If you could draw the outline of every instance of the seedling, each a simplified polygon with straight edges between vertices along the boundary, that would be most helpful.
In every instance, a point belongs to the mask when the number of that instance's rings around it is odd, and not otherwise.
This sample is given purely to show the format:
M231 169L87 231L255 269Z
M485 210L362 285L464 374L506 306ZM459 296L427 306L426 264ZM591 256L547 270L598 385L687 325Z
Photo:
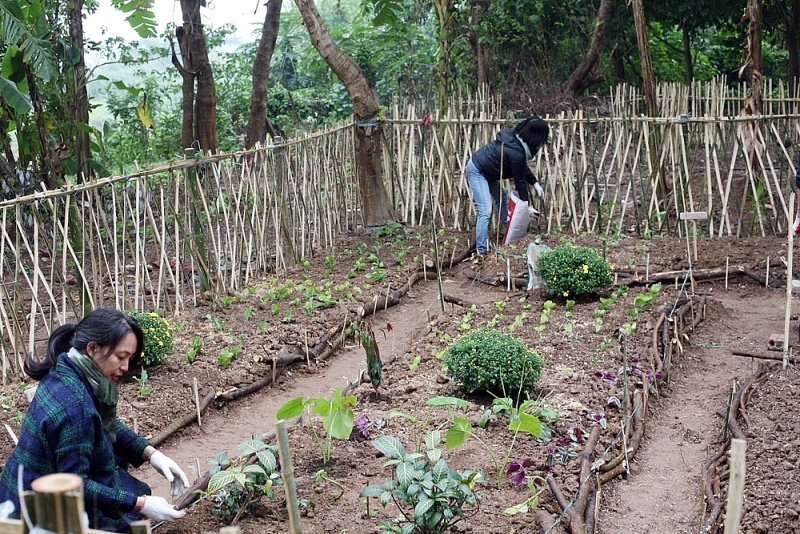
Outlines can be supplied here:
M331 254L327 256L326 255L325 260L326 264L329 271L332 272L335 270L336 264L336 258L335 254Z
M254 312L253 306L249 306L249 307L245 309L244 315L244 319L247 323L252 316Z
M265 316L258 324L257 327L262 334L266 333L266 332L270 325L268 320Z
M141 375L140 377L133 376L135 380L139 386L138 397L146 397L150 395L154 390L154 388L147 384L148 380L148 375L146 369L142 368Z
M326 471L321 469L315 473L315 483L320 484L325 481L335 485L340 489L339 493L333 496L333 500L338 500L343 494L346 488L340 483L333 479L328 476Z
M220 319L215 316L211 314L207 314L206 319L210 320L214 323L217 328L224 332L226 332L228 329L226 322L221 321Z
M224 369L228 369L233 361L238 358L241 353L241 348L237 346L223 348L218 357L218 362L220 366Z
M421 354L417 354L409 365L409 370L413 372L417 371L422 358Z
M234 297L228 296L220 296L220 301L223 307L223 309L229 309L234 299Z
M200 353L202 349L203 342L201 336L194 336L192 340L192 344L187 351L187 355L186 353L187 360L190 364L194 362Z

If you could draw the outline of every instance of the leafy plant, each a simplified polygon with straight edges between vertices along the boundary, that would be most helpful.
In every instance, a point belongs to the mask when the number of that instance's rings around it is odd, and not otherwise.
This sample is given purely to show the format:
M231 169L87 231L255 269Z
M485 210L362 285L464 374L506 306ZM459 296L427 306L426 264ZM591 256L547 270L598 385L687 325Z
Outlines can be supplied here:
M330 459L332 442L333 438L344 440L349 439L351 433L354 426L354 416L352 408L357 403L356 396L343 396L343 388L338 388L334 392L330 401L324 397L304 399L301 395L285 403L275 414L278 419L291 419L301 414L305 409L313 407L313 412L321 416L325 433L324 442L319 436L313 424L311 428L315 438L320 448L323 463L327 463Z
M232 518L231 522L236 523L242 515L248 513L251 505L259 501L263 495L271 500L275 500L274 486L283 484L279 470L277 458L278 451L276 447L270 446L259 440L248 440L239 445L241 454L233 460L227 458L227 452L218 453L214 459L208 462L212 465L207 491L198 491L201 496L215 503L211 513L227 521ZM255 457L255 464L249 459Z
M528 487L532 495L521 503L505 509L502 514L509 516L513 516L517 514L525 513L538 508L540 495L544 492L547 487L544 479L539 476L528 476L524 468L532 465L532 460L525 460L522 462L511 462L507 475L516 473L514 480L516 488L523 485ZM522 476L522 481L517 482Z
M382 436L372 442L373 446L389 459L383 466L394 467L393 478L386 481L384 485L369 485L360 492L360 498L377 497L384 508L392 501L400 511L400 515L394 519L385 521L376 527L377 531L407 534L439 534L449 531L451 527L462 520L477 514L482 495L475 493L475 487L484 477L480 472L451 470L443 458L433 460L417 452L407 453L400 440L393 436Z
M245 309L244 314L244 319L247 323L254 314L254 310L252 306L249 306Z
M174 346L174 333L170 323L160 316L155 312L140 312L135 310L131 310L126 313L136 320L142 329L144 336L144 348L142 356L142 362L143 366L147 367L156 365L164 361L173 350Z
M394 236L396 231L403 227L400 223L393 221L389 221L376 232L375 236L379 238L382 237L390 237Z
M663 285L660 283L653 284L646 293L642 293L634 298L634 307L628 310L628 315L631 321L636 321L642 310L656 299L660 293Z
M259 331L263 334L266 333L266 332L269 327L269 320L265 317L258 323L257 327Z
M228 331L227 323L222 321L218 318L212 314L208 314L207 313L206 318L214 323L217 328L224 332Z
M194 336L192 341L192 345L187 350L187 355L186 353L187 360L190 364L194 362L200 353L202 349L203 342L201 336Z
M233 303L234 297L230 296L220 296L220 301L223 307L223 309L227 309L230 308L231 304Z
M517 391L521 394L527 394L539 378L543 365L543 360L541 356L527 347L523 341L508 335L485 327L473 331L459 338L445 350L444 359L447 374L461 383L467 393L484 391L505 397L505 391Z
M543 252L537 261L537 267L545 283L548 293L565 297L577 297L589 294L597 288L604 287L611 284L611 269L608 263L592 249L585 247L576 247L570 244L563 244L549 251Z
M228 369L233 361L236 360L241 353L241 348L237 346L223 348L219 354L217 359L220 366L224 369Z
M137 394L140 397L146 397L150 395L154 390L153 386L148 385L148 375L146 369L142 367L141 376L139 377L134 376L134 380L136 381L139 386L139 390Z
M422 356L421 354L417 354L409 365L409 370L413 372L417 372L420 363L421 363Z

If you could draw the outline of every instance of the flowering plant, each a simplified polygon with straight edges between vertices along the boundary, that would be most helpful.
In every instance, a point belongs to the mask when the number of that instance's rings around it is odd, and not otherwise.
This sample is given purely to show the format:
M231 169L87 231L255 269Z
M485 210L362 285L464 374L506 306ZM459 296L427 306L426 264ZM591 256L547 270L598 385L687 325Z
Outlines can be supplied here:
M141 312L134 310L130 310L126 313L136 320L142 328L144 336L144 350L142 356L142 365L146 367L157 365L165 360L168 354L172 352L174 347L174 332L172 327L168 321L155 312Z
M606 260L599 256L595 250L584 247L576 247L570 244L564 244L542 254L539 259L537 265L539 272L545 283L548 293L554 295L572 298L590 294L593 290L611 284L611 269Z

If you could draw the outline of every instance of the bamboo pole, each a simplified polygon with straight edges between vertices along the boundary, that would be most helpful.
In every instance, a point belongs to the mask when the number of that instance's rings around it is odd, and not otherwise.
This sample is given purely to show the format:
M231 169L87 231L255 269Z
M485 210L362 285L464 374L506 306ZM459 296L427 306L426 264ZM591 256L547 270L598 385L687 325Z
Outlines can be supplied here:
M279 456L281 467L282 478L284 483L286 497L288 505L290 524L290 530L292 534L302 534L302 525L300 517L299 503L294 475L294 471L289 443L286 421L282 420L276 423L276 430L280 452Z
M724 532L727 534L738 534L741 520L743 513L743 504L746 463L745 455L746 451L746 440L733 438L731 442L730 473L730 480L728 490L727 508L725 515Z

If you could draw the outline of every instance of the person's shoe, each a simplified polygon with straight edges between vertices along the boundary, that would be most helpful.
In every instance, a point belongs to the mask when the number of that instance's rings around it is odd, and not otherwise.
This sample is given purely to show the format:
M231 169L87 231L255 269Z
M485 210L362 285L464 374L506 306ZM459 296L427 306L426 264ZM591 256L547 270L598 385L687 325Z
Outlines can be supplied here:
M474 252L472 256L472 264L474 265L478 265L482 264L486 256L486 253L482 253Z

